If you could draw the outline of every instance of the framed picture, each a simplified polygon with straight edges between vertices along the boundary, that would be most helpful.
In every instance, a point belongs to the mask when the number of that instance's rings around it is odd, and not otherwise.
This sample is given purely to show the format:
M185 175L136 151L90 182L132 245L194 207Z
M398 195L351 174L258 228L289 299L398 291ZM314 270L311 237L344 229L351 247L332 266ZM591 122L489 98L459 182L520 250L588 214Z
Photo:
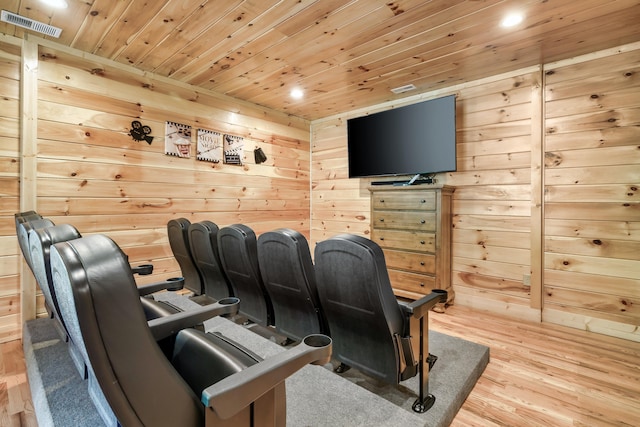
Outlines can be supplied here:
M183 124L167 121L165 128L165 154L186 158L191 157L191 126Z
M223 151L223 135L220 133L215 131L203 129L197 129L197 151L196 158L199 160L207 161L215 163L219 163L222 159Z
M225 134L223 138L224 163L229 164L242 165L244 146L244 137L236 136Z

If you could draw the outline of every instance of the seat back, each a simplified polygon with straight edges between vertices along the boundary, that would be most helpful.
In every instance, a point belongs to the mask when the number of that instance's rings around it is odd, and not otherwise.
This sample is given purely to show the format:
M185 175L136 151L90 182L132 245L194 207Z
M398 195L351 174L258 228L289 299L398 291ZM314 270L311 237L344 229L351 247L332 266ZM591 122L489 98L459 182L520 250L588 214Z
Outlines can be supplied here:
M221 266L217 238L219 227L214 223L210 221L202 221L200 222L191 224L188 229L188 240L195 264L199 271L203 282L204 289L204 293L208 296L216 300L220 300L227 297L232 296L232 290L225 274Z
M221 263L232 287L234 296L240 298L239 313L255 323L265 326L273 324L273 310L271 300L261 278L257 256L257 242L255 232L249 227L242 224L235 224L221 228L218 233L218 245L220 252Z
M188 238L188 229L191 224L186 218L171 219L167 225L168 238L174 257L179 264L184 281L184 288L188 289L196 295L201 295L203 292L202 280L192 256Z
M102 391L120 424L128 426L173 425L195 426L202 425L203 409L198 397L175 371L158 346L147 325L133 276L125 255L111 239L102 235L93 235L80 239L56 244L51 250L51 263L56 290L69 289L62 307L66 305L71 333L80 341Z
M320 333L329 334L324 314L321 309L317 292L314 268L307 240L302 234L295 230L283 228L261 234L257 241L257 251L260 271L273 305L276 330L291 339L300 341L307 335Z
M317 244L314 255L316 276L320 302L328 321L333 341L333 358L388 383L398 384L402 362L396 338L403 335L405 321L390 284L383 252L375 242L360 236L341 234Z
M52 280L50 264L50 246L56 243L80 238L81 236L77 229L69 224L62 224L45 228L35 229L31 229L28 234L29 238L29 252L33 267L33 272L37 281L41 286L45 302L51 309L53 318L60 324L66 334L68 334L64 321L60 313L60 308Z
M16 233L21 251L30 269L33 270L33 269L29 247L29 231L33 229L39 229L49 227L55 225L51 220L44 218L39 218L34 215L17 218L19 217L16 216Z
M15 223L16 227L16 236L18 236L19 232L19 224L39 219L43 219L41 215L34 211L25 211L27 212L22 212L14 214Z

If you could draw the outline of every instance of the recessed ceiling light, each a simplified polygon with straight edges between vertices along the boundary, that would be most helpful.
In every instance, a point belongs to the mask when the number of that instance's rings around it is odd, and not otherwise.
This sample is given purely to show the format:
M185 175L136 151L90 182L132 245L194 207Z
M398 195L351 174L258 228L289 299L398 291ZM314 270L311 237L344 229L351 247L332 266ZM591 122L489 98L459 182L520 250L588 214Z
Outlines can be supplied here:
M504 27L511 27L515 26L519 24L523 21L524 17L523 14L519 13L514 13L507 15L501 22L501 26Z
M63 0L41 0L41 2L45 4L54 8L65 9L69 6L68 5L67 1Z
M304 95L304 92L299 88L295 88L291 90L290 95L292 98L297 99L302 99Z

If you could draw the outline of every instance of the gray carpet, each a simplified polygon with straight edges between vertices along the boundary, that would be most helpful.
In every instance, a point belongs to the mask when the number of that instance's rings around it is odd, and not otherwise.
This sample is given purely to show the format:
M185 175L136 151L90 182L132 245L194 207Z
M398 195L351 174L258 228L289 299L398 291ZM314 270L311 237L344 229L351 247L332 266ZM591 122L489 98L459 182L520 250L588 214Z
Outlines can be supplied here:
M23 346L29 383L39 427L60 426L94 427L105 425L90 399L87 386L87 381L82 379L70 356L67 343L62 340L54 325L54 320L47 318L41 318L26 322L23 329Z
M444 427L450 424L489 362L489 347L433 331L429 331L429 351L439 357L429 376L429 392L437 397L434 405L427 413L417 414L411 408L418 395L418 378L414 377L396 386L385 384L352 369L341 375L332 372L334 365L329 364L319 371L317 366L307 366L287 380L287 423L292 426L404 426L415 425L433 427ZM239 342L263 358L284 350L281 346L264 338L264 329L256 325L247 328L223 318L216 318L205 322L205 331L210 332L217 331ZM186 310L193 306L194 302L166 293L163 298ZM263 329L258 334L251 333L249 329Z
M436 403L427 413L417 414L410 408L417 396L417 379L413 378L396 387L381 383L352 369L342 375L333 373L331 363L323 367L308 365L286 380L287 404L287 426L424 426L433 427L448 426L489 361L489 351L487 347L431 331L430 336L430 352L440 357L430 374L430 392L436 396ZM50 319L36 319L25 323L23 335L27 370L39 426L97 426L104 425L89 398L85 381L80 378L69 356L65 343L61 341ZM206 331L221 333L235 340L262 357L268 357L287 349L264 337L269 331L256 331L256 326L245 327L224 318L214 318L205 323ZM196 304L182 297L167 293L162 297L187 310Z

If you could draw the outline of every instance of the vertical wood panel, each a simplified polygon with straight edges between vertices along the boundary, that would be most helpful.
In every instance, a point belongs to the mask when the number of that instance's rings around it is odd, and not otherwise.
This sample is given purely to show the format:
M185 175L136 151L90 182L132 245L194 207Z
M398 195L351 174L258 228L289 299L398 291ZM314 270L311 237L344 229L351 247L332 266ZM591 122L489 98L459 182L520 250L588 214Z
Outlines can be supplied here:
M36 102L38 95L37 89L38 69L38 45L25 37L22 47L20 112L21 120L20 143L20 156L21 160L20 175L20 212L36 210L36 196L37 184L36 180L37 160L37 121L38 115ZM21 322L35 318L36 312L36 283L26 264L23 261L21 271Z
M542 310L543 256L543 251L544 191L544 176L543 172L544 156L543 128L544 124L543 77L541 69L532 85L531 96L531 112L532 116L531 137L531 248L530 303L530 307Z
M637 340L637 327L640 323L640 314L637 309L640 286L640 237L633 231L640 226L640 155L638 150L640 83L637 79L640 49L579 62L546 67L546 120L545 129L547 145L545 154L546 180L545 275L550 278L544 282L544 317L549 321Z
M21 148L20 133L20 117L21 111L19 99L21 80L21 65L20 58L21 44L8 44L0 37L0 86L2 90L3 101L0 111L0 269L0 342L8 341L20 338L21 322L21 304L20 291L23 261L18 248L13 215L20 209L20 152Z

